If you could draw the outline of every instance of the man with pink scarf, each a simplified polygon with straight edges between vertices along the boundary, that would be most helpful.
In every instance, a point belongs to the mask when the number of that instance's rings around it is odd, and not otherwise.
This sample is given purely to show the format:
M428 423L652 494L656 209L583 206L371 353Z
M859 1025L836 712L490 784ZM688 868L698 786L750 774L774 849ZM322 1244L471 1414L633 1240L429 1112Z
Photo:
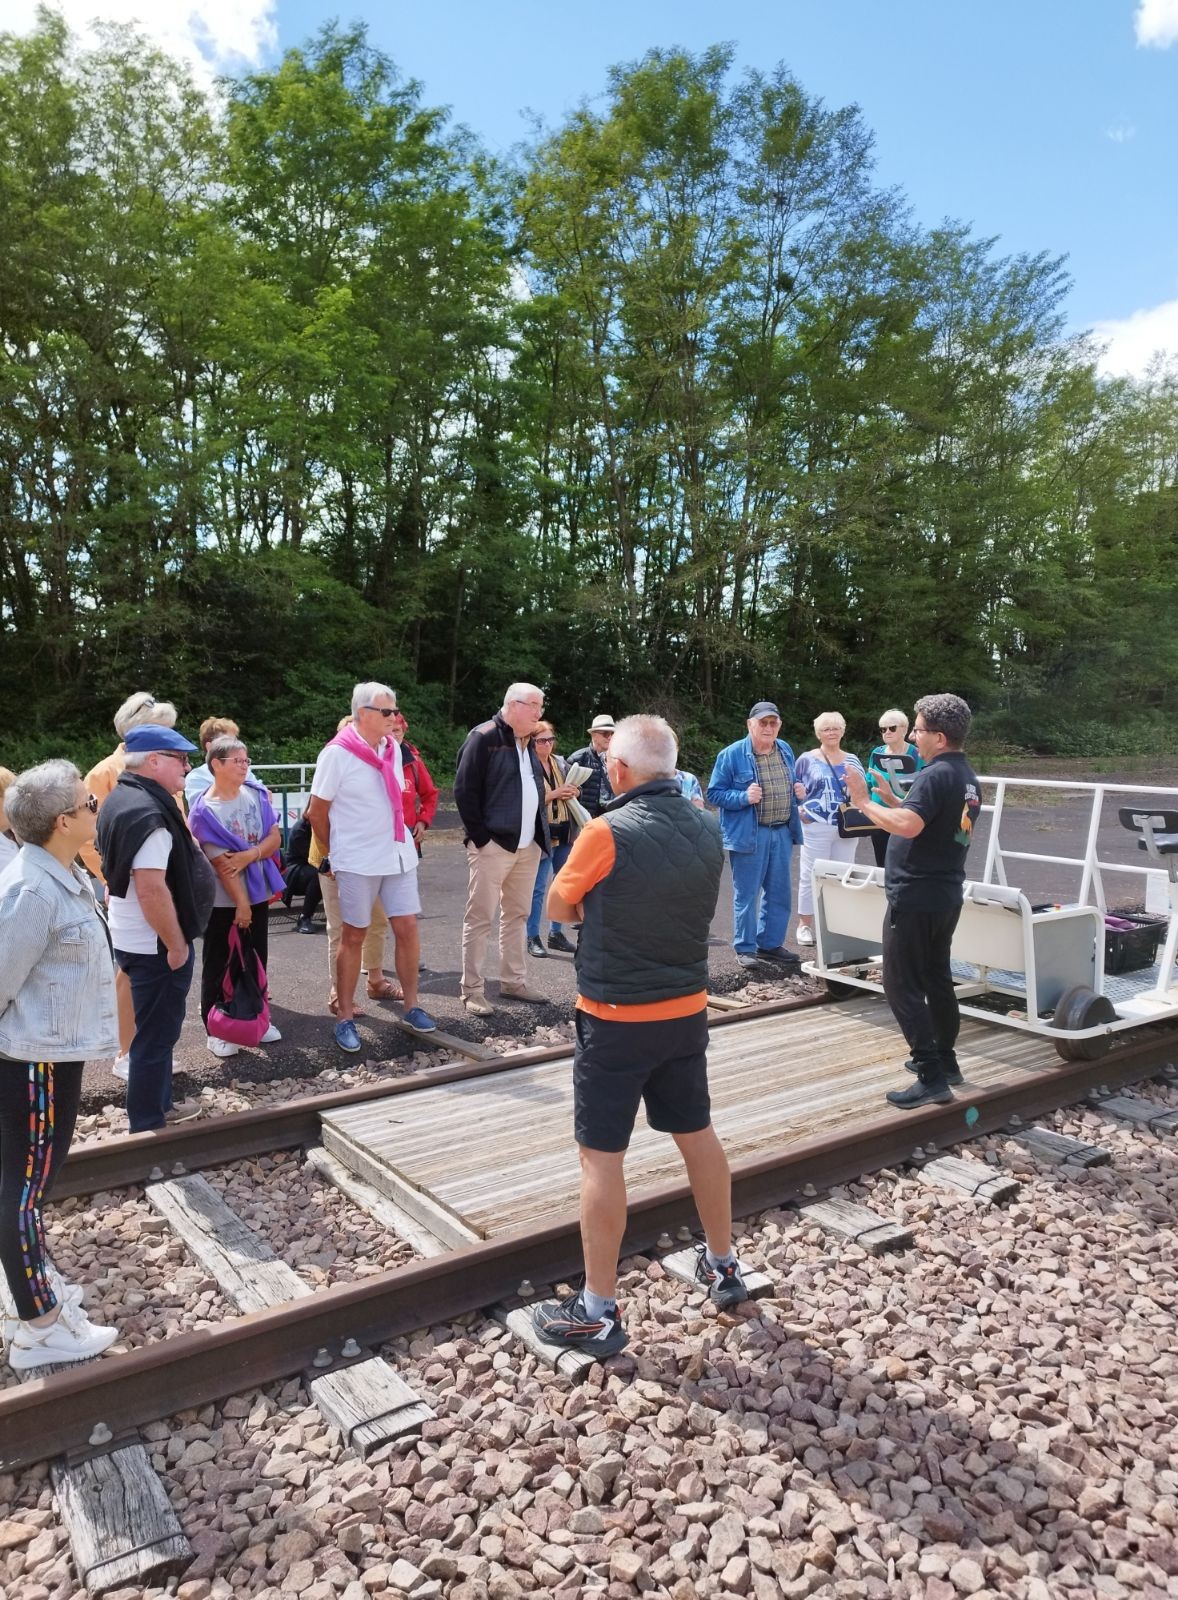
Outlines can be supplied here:
M378 899L388 917L395 937L395 964L404 999L403 1024L422 1035L437 1030L434 1019L418 1005L419 939L416 847L404 821L401 751L392 736L392 722L397 710L396 694L384 684L369 682L356 685L352 697L352 725L341 730L318 755L306 816L325 856L321 869L334 877L340 894L341 936L336 968L337 1020L334 1030L335 1042L347 1052L359 1052L363 1046L354 1021L354 993L360 968L363 942Z

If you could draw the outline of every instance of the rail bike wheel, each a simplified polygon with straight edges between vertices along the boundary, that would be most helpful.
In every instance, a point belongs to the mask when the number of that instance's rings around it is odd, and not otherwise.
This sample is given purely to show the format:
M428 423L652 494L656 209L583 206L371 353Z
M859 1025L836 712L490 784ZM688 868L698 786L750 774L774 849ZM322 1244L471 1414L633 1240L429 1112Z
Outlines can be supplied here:
M1107 997L1099 996L1085 985L1076 985L1064 993L1058 1003L1052 1019L1052 1027L1060 1029L1077 1030L1116 1020L1115 1008ZM1111 1047L1111 1037L1106 1034L1081 1040L1058 1039L1054 1041L1057 1053L1064 1061L1094 1061L1104 1056Z

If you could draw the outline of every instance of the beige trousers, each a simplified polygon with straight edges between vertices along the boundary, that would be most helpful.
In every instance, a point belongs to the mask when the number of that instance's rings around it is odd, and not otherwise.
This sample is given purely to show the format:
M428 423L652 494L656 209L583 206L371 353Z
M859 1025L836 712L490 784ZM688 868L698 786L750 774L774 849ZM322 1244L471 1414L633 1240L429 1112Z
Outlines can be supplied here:
M496 909L500 912L499 940L501 988L520 988L526 985L526 925L542 850L535 842L513 853L491 841L480 850L468 843L469 888L463 926L461 998L483 998L485 987L483 968L489 934Z
M341 918L338 886L334 878L320 874L320 883L328 929L328 964L330 989L336 991L336 961L341 935ZM372 917L363 945L361 967L371 974L381 975L384 969L385 941L389 928L388 917L378 899L374 907Z

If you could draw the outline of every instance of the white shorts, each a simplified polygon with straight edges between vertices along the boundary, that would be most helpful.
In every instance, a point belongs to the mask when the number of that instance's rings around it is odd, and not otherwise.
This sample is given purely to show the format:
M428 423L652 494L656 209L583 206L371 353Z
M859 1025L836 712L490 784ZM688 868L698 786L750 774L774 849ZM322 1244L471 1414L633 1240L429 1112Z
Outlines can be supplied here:
M341 923L357 928L368 929L374 908L378 899L388 917L416 915L421 910L417 882L416 868L409 871L381 876L342 871L334 872L339 895Z

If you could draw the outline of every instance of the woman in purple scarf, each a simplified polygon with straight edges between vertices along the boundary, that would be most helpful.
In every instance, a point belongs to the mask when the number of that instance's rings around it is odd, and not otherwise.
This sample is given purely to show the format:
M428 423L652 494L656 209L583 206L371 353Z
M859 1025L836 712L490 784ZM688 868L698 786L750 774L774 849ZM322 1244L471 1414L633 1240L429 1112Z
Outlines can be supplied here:
M283 889L283 880L275 859L281 843L281 829L266 789L248 777L249 763L247 747L233 735L221 735L208 746L208 764L213 777L211 786L193 802L188 824L218 873L217 895L203 941L201 1013L206 1025L210 1008L219 1001L229 957L229 931L235 923L247 948L251 944L265 968L268 961L268 917L270 897ZM238 1045L209 1036L206 1047L215 1055L224 1059L238 1053ZM282 1039L279 1030L272 1024L260 1042L269 1043Z

